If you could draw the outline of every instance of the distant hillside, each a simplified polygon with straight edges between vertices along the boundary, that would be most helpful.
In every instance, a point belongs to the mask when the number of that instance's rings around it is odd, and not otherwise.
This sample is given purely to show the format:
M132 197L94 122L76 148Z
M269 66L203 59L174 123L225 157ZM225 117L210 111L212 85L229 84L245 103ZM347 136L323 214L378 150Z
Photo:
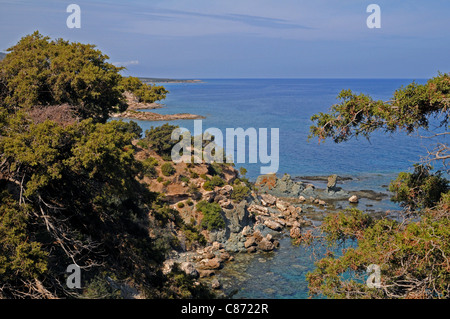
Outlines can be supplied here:
M5 53L0 52L0 60L1 60L7 55Z

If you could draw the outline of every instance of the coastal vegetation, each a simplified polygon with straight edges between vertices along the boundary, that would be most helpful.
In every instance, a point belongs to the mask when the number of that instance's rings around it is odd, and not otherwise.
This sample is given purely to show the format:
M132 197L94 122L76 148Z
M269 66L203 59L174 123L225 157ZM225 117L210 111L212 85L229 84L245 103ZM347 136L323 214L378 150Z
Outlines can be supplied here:
M449 147L445 138L449 135L450 95L450 74L440 74L421 85L414 82L397 90L389 101L376 101L366 94L355 94L350 90L343 90L338 97L342 101L333 106L329 113L320 113L312 117L311 137L317 137L320 141L328 138L338 143L360 136L368 138L377 130L387 133L401 131L411 134L418 132L427 132L433 120L433 132L427 137L436 139L436 147L425 156L422 163L415 165L413 172L401 172L388 188L394 193L393 200L402 204L404 211L400 216L377 219L356 209L347 210L327 216L321 226L317 228L318 234L309 233L303 235L303 241L311 243L312 237L322 241L328 247L340 248L340 254L330 253L316 262L316 269L307 275L311 295L321 294L333 298L448 298L450 294L450 193L449 182L446 178L449 172L446 161L450 158ZM379 288L369 288L363 279L369 265L377 265L381 268L380 284ZM436 165L440 165L440 170L434 171L431 165L432 161ZM344 245L350 241L357 245Z
M0 298L117 297L128 291L128 296L152 298L212 297L210 290L196 283L186 273L175 268L169 273L162 273L161 268L167 251L175 244L174 237L166 234L165 226L173 221L188 234L191 241L203 239L191 227L183 225L175 211L162 201L162 197L140 181L139 176L156 177L157 162L152 158L142 161L136 159L136 141L141 138L142 132L135 122L108 121L110 113L126 110L125 86L132 82L140 99L148 101L164 99L166 93L163 89L142 85L135 79L124 79L120 73L121 69L107 62L108 57L92 45L69 42L61 39L53 40L36 32L23 38L8 50L8 54L0 63ZM79 265L83 275L83 289L69 289L66 285L66 268L72 264ZM167 148L161 147L158 151L164 152Z

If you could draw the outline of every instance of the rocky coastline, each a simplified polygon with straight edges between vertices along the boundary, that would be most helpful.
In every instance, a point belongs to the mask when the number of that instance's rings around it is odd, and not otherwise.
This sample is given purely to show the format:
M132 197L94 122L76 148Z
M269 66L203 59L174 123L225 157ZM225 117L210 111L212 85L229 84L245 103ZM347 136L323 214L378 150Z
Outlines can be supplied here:
M148 110L159 109L163 107L163 105L159 103L145 103L139 102L137 98L133 94L129 92L125 92L124 95L127 101L128 107L126 111L118 113L113 113L109 115L113 118L124 118L136 120L149 121L162 121L185 120L203 119L206 117L199 115L187 113L166 114L162 114L146 111L140 111L143 110Z
M312 184L293 180L287 173L280 178L273 174L266 174L258 177L255 183L255 189L243 200L239 202L232 201L233 186L229 185L202 192L200 198L220 204L226 227L221 230L202 232L209 243L204 247L183 251L172 251L165 263L163 271L169 273L176 264L184 272L200 281L205 281L220 292L223 285L214 277L227 263L234 261L236 254L253 254L257 255L275 251L280 247L279 237L288 236L293 239L299 239L302 235L302 229L312 226L313 216L318 212L333 212L337 210L334 204L337 200L344 200L351 205L357 205L360 199L365 197L365 192L348 192L336 186L338 175L327 176L327 189L318 189ZM177 205L173 201L173 208L178 209ZM227 176L231 181L234 176Z

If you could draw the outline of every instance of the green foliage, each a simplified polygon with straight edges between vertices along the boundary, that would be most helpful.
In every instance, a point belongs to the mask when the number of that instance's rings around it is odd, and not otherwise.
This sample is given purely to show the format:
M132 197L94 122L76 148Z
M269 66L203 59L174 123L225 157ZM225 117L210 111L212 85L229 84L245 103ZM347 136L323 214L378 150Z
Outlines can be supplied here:
M223 179L219 176L218 175L214 175L211 179L206 181L203 185L203 188L208 191L210 191L214 190L215 187L221 187L225 185L225 183Z
M189 206L193 206L194 203L193 202L190 198L186 201L186 204Z
M22 185L15 192L23 197L21 201L26 201L29 221L25 218L26 225L33 225L33 233L23 224L20 229L25 242L18 244L16 252L20 254L20 269L29 276L37 276L46 269L51 269L49 282L58 282L61 271L58 265L67 265L74 262L68 256L67 250L75 252L73 256L81 266L90 264L107 265L121 275L126 274L132 278L139 278L142 283L151 281L156 276L154 267L144 268L150 263L162 262L163 252L156 250L143 225L148 225L148 209L146 205L155 199L154 195L136 180L135 176L139 173L140 163L134 159L134 151L131 141L137 137L132 125L124 122L113 121L105 124L95 123L90 119L64 127L50 121L38 124L31 124L19 113L8 119L8 135L0 138L0 152L2 159L2 168L9 170L9 180L13 188ZM8 264L13 263L14 255L11 244L9 244L3 260ZM17 217L21 216L20 211L26 207L22 204L13 215ZM12 287L9 291L16 289L30 289L20 284ZM8 266L5 271L10 272L12 268ZM64 295L63 288L57 292ZM34 234L39 235L33 242ZM5 185L1 183L2 189L6 189ZM49 217L43 220L43 214Z
M197 244L203 246L207 244L207 240L206 239L192 224L184 224L182 228L182 230L186 238L187 242L187 249L191 248Z
M158 205L163 195L154 194L137 178L142 172L153 175L155 163L152 159L141 161L135 160L135 149L132 142L143 132L135 122L106 121L110 112L124 110L120 70L107 62L108 57L91 46L59 40L51 41L37 32L22 39L0 63L0 298L27 297L31 298L68 297L116 298L118 293L104 279L106 274L118 282L133 282L145 297L154 298L181 297L187 288L190 297L206 296L208 290L195 286L184 286L186 281L164 276L160 270L166 252L176 246L176 237L164 228L170 219L180 228L184 225L176 210ZM37 105L44 109L51 104L70 104L82 120L62 125L49 120L32 122L28 108ZM88 285L84 296L65 288L66 266L75 263L90 270L84 279ZM153 130L147 142L159 143L157 134Z
M177 205L178 208L184 208L185 206L186 205L182 202L178 202Z
M181 181L187 183L189 183L190 180L189 177L181 175L180 178Z
M231 196L231 198L235 201L239 202L245 199L250 193L250 188L245 185L241 184L243 183L238 183L233 186L233 190Z
M33 280L40 277L48 271L48 253L42 249L42 245L36 240L35 236L30 236L30 230L28 224L30 206L19 206L5 190L0 195L1 202L0 209L0 276L3 284L20 283L21 280Z
M110 282L104 276L98 275L92 279L87 285L83 293L83 297L89 299L122 299L120 289L114 288Z
M312 243L314 238L325 241L328 247L342 248L338 257L328 250L325 257L316 262L316 269L307 275L310 291L312 295L320 294L333 298L450 298L450 270L448 260L450 252L450 201L449 182L439 171L432 174L430 165L415 165L414 173L400 173L396 180L392 181L389 188L394 194L393 199L409 209L395 219L384 217L377 220L355 209L327 216L320 227L318 236L310 235L304 236L305 242ZM388 102L376 101L364 94L355 95L351 90L343 90L339 95L341 103L334 105L328 113L319 113L311 118L315 124L311 126L310 137L317 137L321 140L331 138L336 142L342 142L354 137L363 136L368 138L373 131L380 130L391 133L399 129L410 134L421 129L428 129L430 117L441 117L440 128L445 130L437 135L448 135L450 86L450 74L440 74L423 85L412 83L397 90ZM379 265L381 269L381 288L377 289L368 288L365 283L366 269L371 264ZM447 160L448 144L440 143L433 155L435 160ZM350 240L350 248L344 244Z
M176 292L167 296L169 298L196 299L194 298L203 299L207 299L216 298L215 294L208 289L203 283L198 284L195 279L188 275L183 271L176 266L168 276L169 282L171 282L173 285L170 290Z
M143 145L147 145L153 149L156 153L163 157L164 160L171 160L171 151L173 147L178 141L171 139L171 135L174 130L180 127L171 125L167 123L159 127L154 128L153 125L150 130L146 130L145 134L145 138L143 140Z
M149 157L141 162L142 164L142 168L141 172L146 176L150 178L154 178L157 177L157 172L155 168L158 164L157 160L151 157Z
M208 165L208 174L212 176L218 176L223 177L223 169L222 165L225 165L221 163L210 163L212 164Z
M176 171L176 170L172 165L172 164L167 162L161 165L161 171L164 176L169 176L173 175Z
M375 221L367 215L353 210L350 216L341 213L327 217L321 227L322 232L327 234L326 238L330 243L343 238L356 240L358 246L342 249L342 256L336 257L332 253L316 262L316 269L307 275L311 294L321 294L333 298L449 298L450 274L448 270L448 255L450 251L450 227L449 210L444 209L450 207L442 201L439 208L439 214L433 213L427 214L419 221L403 223L384 218ZM363 279L367 278L366 269L371 263L381 266L381 289L368 288Z
M414 173L400 173L396 179L390 183L389 190L394 193L392 200L397 202L401 202L403 206L407 206L411 209L420 209L432 207L440 200L442 194L449 190L449 181L443 177L441 172L431 173L431 166L415 165Z
M219 230L225 227L225 221L221 213L221 206L217 203L210 203L205 200L198 202L196 206L197 210L203 213L203 218L201 223L201 227L205 229L212 230Z
M355 94L350 90L343 90L337 97L342 100L339 104L333 105L329 113L320 113L312 116L311 120L316 123L310 128L310 137L318 137L320 141L330 137L336 142L342 142L361 135L368 138L373 131L380 129L386 132L394 132L400 129L410 134L421 128L428 129L430 116L440 115L443 119L441 126L448 125L449 113L448 100L450 96L450 74L440 74L436 77L431 79L424 85L419 85L414 82L395 91L393 97L387 102L373 100L370 96L363 94Z
M198 173L194 172L191 172L190 175L191 178L195 179L199 177Z
M40 34L36 31L31 35L25 36L15 45L8 49L9 54L0 63L0 83L4 84L0 90L1 104L9 110L14 110L18 108L26 108L36 105L57 105L67 103L75 108L76 114L83 119L91 118L99 122L105 122L111 112L122 111L127 108L123 98L123 91L120 85L122 76L118 73L121 69L107 62L108 57L96 49L94 45L77 43L70 43L61 39L53 40Z
M139 102L152 103L164 99L169 92L163 86L149 85L142 82L139 78L130 76L122 78L121 83L125 91L130 91L138 98Z

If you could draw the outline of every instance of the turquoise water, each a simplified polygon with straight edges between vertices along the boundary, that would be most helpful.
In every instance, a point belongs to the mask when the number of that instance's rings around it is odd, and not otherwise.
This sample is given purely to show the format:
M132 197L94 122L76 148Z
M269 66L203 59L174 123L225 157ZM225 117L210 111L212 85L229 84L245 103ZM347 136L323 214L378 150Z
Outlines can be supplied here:
M342 89L351 89L355 92L367 93L375 99L388 100L396 89L411 82L409 79L369 80L343 79L285 79L248 79L228 80L205 80L201 83L164 84L170 93L164 103L166 107L152 111L163 114L176 113L191 113L206 116L203 122L203 130L209 127L217 127L225 132L225 128L279 128L280 135L279 146L279 154L280 164L278 174L289 173L292 177L310 175L322 175L337 174L354 178L341 185L346 190L370 189L379 192L386 192L386 185L401 171L407 170L426 153L426 148L432 141L400 133L390 136L375 132L370 141L362 139L335 145L331 140L319 145L316 140L307 142L310 124L310 117L319 112L325 112L337 101L336 97ZM313 261L310 251L300 247L292 246L288 237L282 237L279 250L271 254L244 256L239 256L242 260L225 267L220 278L224 283L228 292L237 289L236 298L308 298L308 292L305 276L307 272L313 270ZM388 197L380 201L361 201L358 208L375 211L400 209L397 205L391 202ZM247 176L254 181L258 175L261 163L251 164L238 164L248 170ZM181 120L170 122L193 131L193 120ZM143 129L161 125L166 122L149 122L137 121ZM424 81L416 80L419 84ZM343 207L349 204L344 202Z

